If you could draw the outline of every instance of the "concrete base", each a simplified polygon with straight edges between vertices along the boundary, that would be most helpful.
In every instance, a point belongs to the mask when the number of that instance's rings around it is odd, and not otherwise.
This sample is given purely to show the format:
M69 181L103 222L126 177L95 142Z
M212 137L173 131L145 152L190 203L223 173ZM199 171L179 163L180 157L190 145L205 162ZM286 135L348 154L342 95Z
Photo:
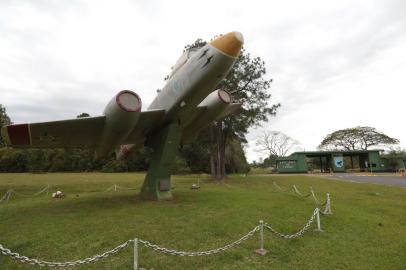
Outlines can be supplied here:
M141 190L141 197L146 200L168 200L172 199L171 186L171 172L175 164L178 147L181 139L181 128L176 124L169 124L155 134L158 134L150 139L144 144L153 149L152 159Z
M256 252L256 253L262 256L264 256L268 251L265 249L258 249L254 251Z

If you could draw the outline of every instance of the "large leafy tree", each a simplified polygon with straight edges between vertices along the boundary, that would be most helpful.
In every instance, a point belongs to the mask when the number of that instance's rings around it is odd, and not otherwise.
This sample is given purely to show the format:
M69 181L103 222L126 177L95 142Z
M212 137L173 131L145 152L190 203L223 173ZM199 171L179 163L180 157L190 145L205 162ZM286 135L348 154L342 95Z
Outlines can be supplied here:
M229 92L232 96L233 102L242 103L242 109L237 113L230 115L223 120L217 121L210 126L209 131L209 145L206 144L210 152L210 163L212 178L220 180L225 177L226 167L226 149L227 143L232 141L235 145L236 142L242 143L246 142L245 136L251 127L259 126L263 122L268 121L269 116L275 115L280 104L270 104L269 100L271 97L269 90L272 79L265 79L266 71L265 62L258 57L253 57L243 48L233 67L224 80L219 84L217 88L221 88ZM186 49L199 48L207 43L199 39L194 43L185 47Z
M3 126L10 125L11 123L11 121L9 117L6 112L6 108L1 104L0 105L0 130ZM5 146L3 138L0 135L0 147L1 147Z
M325 149L333 149L356 150L366 150L372 146L383 146L396 144L400 143L398 139L390 137L372 127L364 126L358 126L356 127L339 130L327 135L320 144L318 148Z

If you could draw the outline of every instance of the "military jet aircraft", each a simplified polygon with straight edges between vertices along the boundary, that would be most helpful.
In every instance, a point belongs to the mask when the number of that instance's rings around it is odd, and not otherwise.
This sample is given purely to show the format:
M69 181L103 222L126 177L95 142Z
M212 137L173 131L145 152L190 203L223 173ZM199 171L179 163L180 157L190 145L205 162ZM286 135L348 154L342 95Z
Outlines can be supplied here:
M145 111L141 111L142 104L140 98L135 92L128 90L121 91L114 96L105 108L102 116L82 118L58 121L26 124L16 124L3 127L1 133L7 145L12 147L21 148L87 148L94 149L97 158L103 157L115 150L116 156L120 158L145 145L153 149L152 160L140 193L144 198L158 200L171 198L170 183L170 172L175 160L174 156L181 141L191 139L200 130L214 121L222 118L239 109L241 104L233 103L229 93L221 89L214 90L228 73L238 56L243 44L243 35L238 32L230 32L216 38L201 48L185 50L174 66L165 85Z

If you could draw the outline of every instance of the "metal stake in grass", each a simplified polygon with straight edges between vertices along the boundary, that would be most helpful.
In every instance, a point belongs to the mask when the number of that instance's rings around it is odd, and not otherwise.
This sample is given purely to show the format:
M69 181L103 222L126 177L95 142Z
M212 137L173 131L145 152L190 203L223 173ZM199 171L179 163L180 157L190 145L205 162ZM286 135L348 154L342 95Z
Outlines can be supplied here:
M263 232L264 224L263 220L261 220L259 221L260 225L260 248L255 251L258 254L263 256L264 255L267 253L267 250L264 249L264 234Z

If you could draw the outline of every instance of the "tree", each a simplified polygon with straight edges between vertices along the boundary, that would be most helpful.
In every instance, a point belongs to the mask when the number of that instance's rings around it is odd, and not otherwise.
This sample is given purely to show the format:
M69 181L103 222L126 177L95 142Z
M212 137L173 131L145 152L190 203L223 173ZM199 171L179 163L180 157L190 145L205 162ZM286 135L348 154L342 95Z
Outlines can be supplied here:
M327 149L331 148L335 149L354 150L366 150L370 147L379 145L383 146L396 144L400 143L398 139L392 138L383 133L376 130L375 128L366 126L362 127L358 125L357 127L339 130L327 135L320 144L319 147L321 149Z
M3 126L10 125L11 123L11 121L9 117L6 112L6 108L1 105L3 104L0 104L0 130ZM0 135L0 147L4 147L5 145L4 140Z
M212 129L212 136L214 144L211 151L212 177L220 180L225 177L225 165L224 161L225 155L225 149L227 140L237 140L242 143L246 143L245 135L250 127L258 126L263 122L267 122L269 116L275 115L280 104L269 105L269 100L271 97L269 90L272 79L264 79L266 73L265 62L258 57L253 58L243 48L233 67L226 77L218 87L229 91L232 96L233 101L242 104L242 109L238 112L229 116L222 120L216 122Z
M222 120L216 122L209 127L209 132L210 144L208 145L210 152L210 165L212 178L220 180L225 178L226 168L226 146L228 141L232 140L241 144L246 142L245 135L250 127L258 126L263 122L268 121L268 117L276 114L277 109L281 104L270 105L268 102L271 96L268 90L273 79L264 79L266 73L265 62L258 57L252 58L250 54L243 48L233 67L225 78L217 87L227 91L232 95L233 102L242 103L242 109L237 113L229 116ZM191 50L203 47L207 43L198 38L193 44L185 46L185 50Z
M235 140L229 140L226 147L225 160L225 169L227 173L248 173L250 169L249 165L247 161L244 153L243 148L240 142Z
M77 118L80 118L89 117L91 116L87 113L82 113L78 115L77 114Z
M295 140L283 133L279 131L265 131L257 140L256 145L259 146L258 151L267 153L268 157L277 156L275 157L285 156L293 148L298 146L301 144L296 140Z

